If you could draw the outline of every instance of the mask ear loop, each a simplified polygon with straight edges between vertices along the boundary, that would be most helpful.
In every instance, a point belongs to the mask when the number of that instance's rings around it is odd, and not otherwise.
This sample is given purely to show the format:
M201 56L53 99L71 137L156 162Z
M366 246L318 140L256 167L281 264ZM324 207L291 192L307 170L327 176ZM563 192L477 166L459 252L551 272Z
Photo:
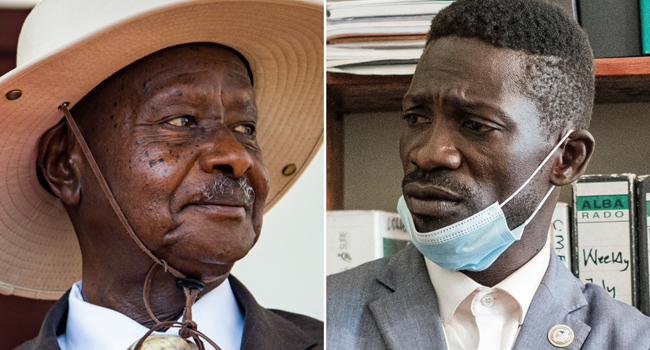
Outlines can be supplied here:
M530 216L521 226L526 227L535 216L542 207L555 188L554 184L549 190L540 203L534 211Z
M567 133L554 147L551 151L526 181L509 197L502 203L500 205L501 208L505 205L521 191L534 177L541 169L552 156L559 147L567 140L569 136L573 131L571 128ZM542 202L545 201L552 191L552 187Z
M162 328L173 327L180 327L179 335L184 338L192 337L196 342L200 350L205 349L199 337L202 337L216 349L221 350L218 346L203 334L197 330L197 325L192 320L191 308L196 300L198 294L205 284L218 280L220 277L201 281L188 278L178 270L168 265L165 260L157 258L146 246L135 233L121 209L100 170L85 140L72 116L67 108L69 103L65 102L57 108L62 111L71 129L106 197L117 216L132 239L141 249L146 254L155 262L148 274L144 284L143 293L144 303L148 313L157 324L138 342L134 350L139 350L146 339L154 331ZM183 315L183 322L179 323L175 321L161 322L154 316L149 304L148 299L151 282L155 273L160 266L175 277L177 286L182 287L186 297L186 304Z

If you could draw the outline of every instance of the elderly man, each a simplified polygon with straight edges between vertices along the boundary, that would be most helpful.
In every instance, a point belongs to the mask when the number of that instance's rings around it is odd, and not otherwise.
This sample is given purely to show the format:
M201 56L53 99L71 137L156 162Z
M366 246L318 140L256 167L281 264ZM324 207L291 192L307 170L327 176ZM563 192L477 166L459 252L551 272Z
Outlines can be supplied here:
M559 193L553 187L570 184L583 174L594 149L594 139L588 131L594 96L593 58L585 33L556 7L535 1L513 0L457 0L433 19L426 46L403 102L405 129L400 142L400 154L404 170L403 193L397 208L413 243L393 257L374 261L328 279L327 318L328 349L547 349L566 347L572 349L649 349L650 320L632 307L612 299L601 287L580 282L561 264L547 242L549 224Z
M308 349L323 347L322 323L309 317L261 308L242 284L229 274L234 263L245 256L259 238L264 210L277 201L306 166L322 140L322 6L297 1L115 0L49 0L37 5L24 24L18 50L18 67L0 79L4 97L0 105L6 126L0 136L3 170L0 176L1 226L0 291L38 299L59 296L72 285L48 314L38 337L19 348L24 349L146 349L150 346L173 349Z

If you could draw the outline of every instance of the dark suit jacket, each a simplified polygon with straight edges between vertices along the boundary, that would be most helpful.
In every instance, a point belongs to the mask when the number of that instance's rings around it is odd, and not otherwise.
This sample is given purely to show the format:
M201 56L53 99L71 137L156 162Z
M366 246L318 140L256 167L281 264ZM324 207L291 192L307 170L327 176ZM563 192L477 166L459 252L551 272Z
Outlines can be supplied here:
M251 350L256 349L316 350L323 349L323 323L310 317L277 310L268 310L261 307L246 288L234 277L230 275L229 280L234 294L244 314L244 326L241 349ZM68 309L68 291L52 308L47 315L38 336L34 339L20 346L16 350L61 350L56 337L65 332Z
M378 260L327 278L327 350L436 349L446 349L445 338L439 311L437 297L429 277L422 254L411 244L392 257ZM609 350L650 349L650 319L633 307L613 299L599 286L583 283L574 277L552 250L550 263L527 312L513 348L517 350L558 350L548 341L547 334L551 327L560 323L571 327L575 334L575 339L566 349L605 349Z

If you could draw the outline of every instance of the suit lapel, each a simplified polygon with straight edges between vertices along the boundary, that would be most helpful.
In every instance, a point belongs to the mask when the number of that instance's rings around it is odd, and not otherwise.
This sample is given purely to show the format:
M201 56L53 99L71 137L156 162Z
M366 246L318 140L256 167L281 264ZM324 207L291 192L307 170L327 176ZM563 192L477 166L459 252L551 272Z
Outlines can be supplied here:
M241 349L243 350L270 349L303 350L312 346L317 343L306 333L298 327L275 313L265 309L260 306L248 290L235 278L231 275L229 279L233 292L236 298L243 310L245 318Z
M369 307L385 342L390 350L407 349L411 350L422 349L446 349L446 343L439 312L437 297L430 281L422 255L417 251L413 245L408 245L378 274L377 281L392 292L370 303Z
M575 338L571 344L563 349L572 350L581 348L591 329L582 319L571 313L585 306L587 302L582 292L583 285L563 266L553 251L551 251L551 257L548 269L530 305L516 341L513 350L536 349L544 350L551 349L557 350L558 348L552 345L548 339L548 333L551 327L560 324L568 326L573 330Z

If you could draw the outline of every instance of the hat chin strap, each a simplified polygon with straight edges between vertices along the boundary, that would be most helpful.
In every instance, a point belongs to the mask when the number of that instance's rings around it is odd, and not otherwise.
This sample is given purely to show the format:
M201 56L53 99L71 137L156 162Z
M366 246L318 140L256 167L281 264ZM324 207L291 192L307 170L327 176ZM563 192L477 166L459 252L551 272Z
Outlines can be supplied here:
M133 350L139 350L148 336L157 330L172 327L180 328L179 335L184 338L192 337L200 350L205 348L199 337L203 338L217 350L221 350L213 341L197 330L197 325L192 319L192 312L191 308L197 298L198 294L206 284L217 280L221 277L204 280L199 280L188 278L180 271L168 265L166 261L158 258L152 253L135 233L122 211L100 170L76 123L67 108L69 103L65 102L57 108L62 111L78 142L94 174L111 206L124 227L132 239L154 262L146 277L143 290L143 296L145 307L150 316L156 323L135 346ZM186 298L186 304L184 309L182 322L172 321L162 322L156 318L151 309L148 301L151 282L156 272L161 266L169 273L176 277L176 285L184 291Z

